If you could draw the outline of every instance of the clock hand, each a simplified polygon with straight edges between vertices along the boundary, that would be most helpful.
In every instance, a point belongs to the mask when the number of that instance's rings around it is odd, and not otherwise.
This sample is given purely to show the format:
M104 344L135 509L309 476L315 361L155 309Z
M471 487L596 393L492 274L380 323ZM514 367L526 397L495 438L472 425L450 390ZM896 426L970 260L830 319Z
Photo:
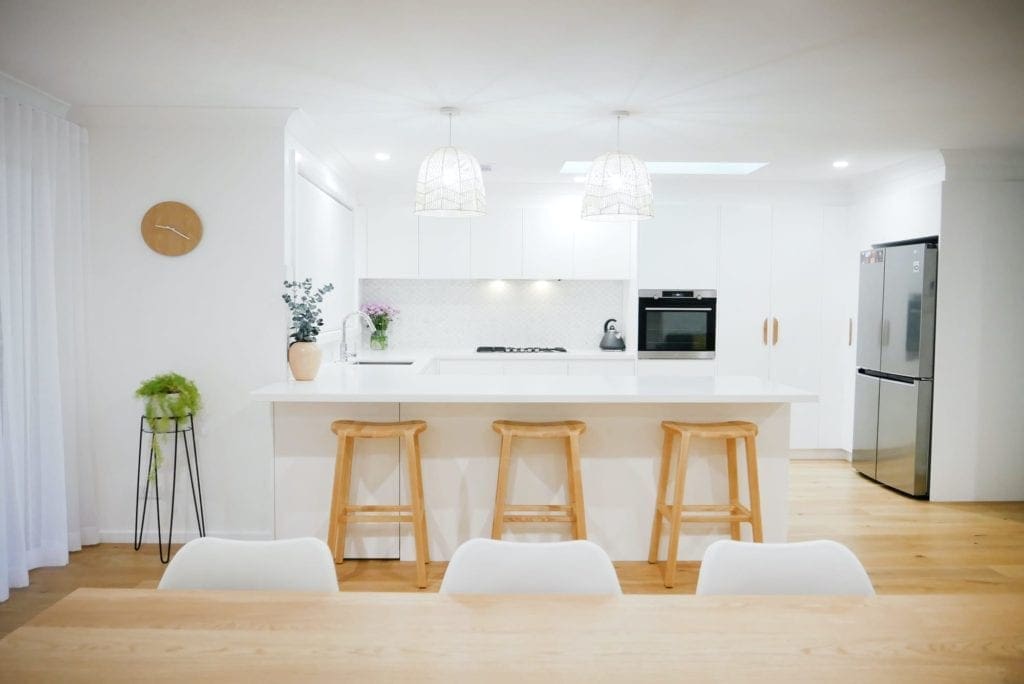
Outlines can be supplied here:
M173 227L168 225L159 224L155 224L154 227L162 229L168 230L186 239L191 239L190 236L179 231Z

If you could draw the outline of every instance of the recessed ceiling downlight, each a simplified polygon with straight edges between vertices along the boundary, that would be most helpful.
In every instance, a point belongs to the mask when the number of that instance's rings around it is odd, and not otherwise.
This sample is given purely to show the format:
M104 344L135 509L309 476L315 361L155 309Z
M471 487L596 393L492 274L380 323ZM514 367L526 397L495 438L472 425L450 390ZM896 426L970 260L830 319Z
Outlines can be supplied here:
M849 162L846 160L838 160L833 162L833 167L837 169L844 169L849 166Z
M374 158L378 161L386 161L390 160L391 156L388 152L378 152L374 154Z

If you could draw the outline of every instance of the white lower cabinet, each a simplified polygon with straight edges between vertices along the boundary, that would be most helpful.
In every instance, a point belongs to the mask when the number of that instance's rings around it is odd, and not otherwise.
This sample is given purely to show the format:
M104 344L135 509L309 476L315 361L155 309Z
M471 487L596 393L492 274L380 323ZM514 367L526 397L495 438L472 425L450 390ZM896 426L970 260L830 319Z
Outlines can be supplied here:
M638 376L707 377L714 377L717 372L717 365L715 360L703 359L639 359L637 363L637 368L636 372Z
M442 359L437 361L437 373L441 375L501 375L503 372L503 365L500 361L482 360L448 360Z
M552 361L540 360L536 361L528 360L510 361L503 364L503 375L568 375L568 364L563 361Z
M436 363L438 374L459 375L565 375L581 376L586 375L629 376L636 374L636 361L632 359L616 359L574 360L566 361L541 359L475 360L439 359Z
M613 360L582 360L568 362L568 374L572 376L631 376L636 374L636 361L629 359L617 359Z

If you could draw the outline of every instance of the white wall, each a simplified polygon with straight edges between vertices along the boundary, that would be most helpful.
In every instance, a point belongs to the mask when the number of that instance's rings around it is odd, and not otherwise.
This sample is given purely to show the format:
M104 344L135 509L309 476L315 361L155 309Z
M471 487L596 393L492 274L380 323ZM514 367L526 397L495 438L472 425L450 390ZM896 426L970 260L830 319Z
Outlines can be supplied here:
M81 112L91 136L91 271L89 275L89 346L101 540L127 541L133 522L137 435L141 405L132 395L139 382L157 373L175 370L196 381L205 399L198 438L208 531L238 537L271 537L273 526L273 446L270 408L248 400L251 389L284 378L286 310L280 299L284 268L284 126L289 110L219 110L100 108ZM202 242L189 255L166 257L149 250L140 236L139 221L149 206L164 200L181 200L196 210L205 225ZM179 490L177 530L192 528L191 501Z
M1024 500L1024 310L1020 299L1024 291L1024 181L948 180L943 184L936 346L931 491L932 500Z

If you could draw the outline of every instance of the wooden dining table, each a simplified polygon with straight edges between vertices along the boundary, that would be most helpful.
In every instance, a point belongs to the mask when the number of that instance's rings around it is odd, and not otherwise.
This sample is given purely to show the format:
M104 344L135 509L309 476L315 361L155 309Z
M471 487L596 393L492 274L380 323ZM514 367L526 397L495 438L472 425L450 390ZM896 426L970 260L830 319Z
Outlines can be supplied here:
M628 595L624 596L517 596L360 593L316 594L265 592L179 592L133 589L78 589L0 641L1 682L226 681L262 682L303 681L503 682L766 681L804 682L1024 681L1024 597L1017 595L936 595L853 597Z

